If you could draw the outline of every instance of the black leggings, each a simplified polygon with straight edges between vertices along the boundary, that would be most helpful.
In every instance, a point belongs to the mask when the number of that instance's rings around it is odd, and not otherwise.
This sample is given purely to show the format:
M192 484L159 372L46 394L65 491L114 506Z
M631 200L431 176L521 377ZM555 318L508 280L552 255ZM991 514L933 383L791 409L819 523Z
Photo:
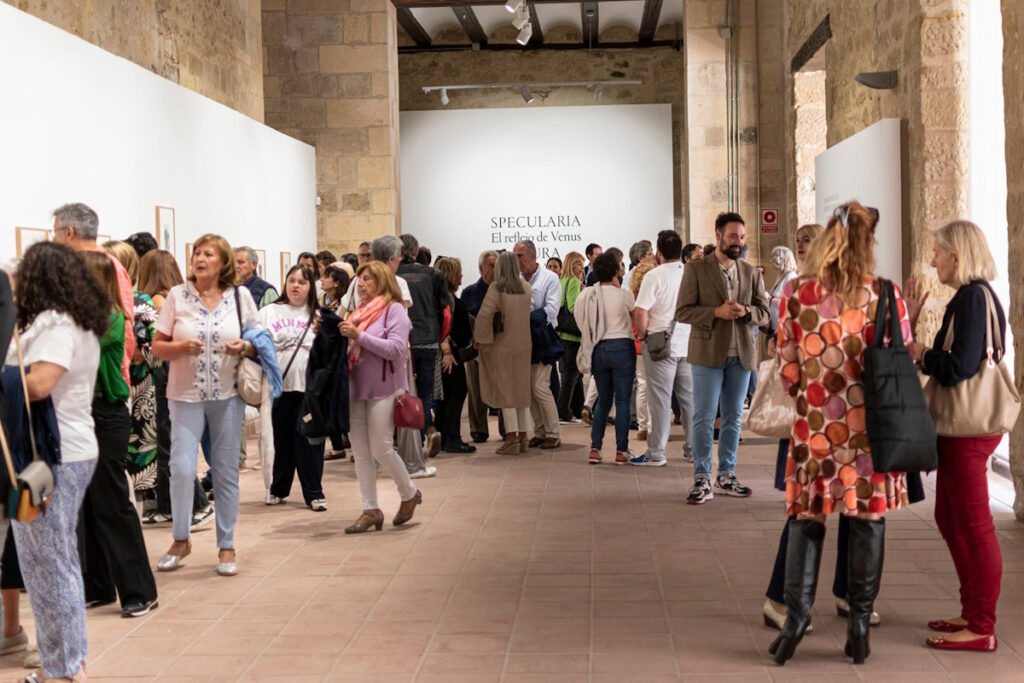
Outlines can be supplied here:
M304 392L291 391L283 393L274 403L272 410L272 418L275 453L273 467L273 481L270 488L270 494L285 499L290 493L294 477L297 472L305 503L309 505L315 500L325 498L322 487L324 444L311 445L301 433L298 426L303 403Z

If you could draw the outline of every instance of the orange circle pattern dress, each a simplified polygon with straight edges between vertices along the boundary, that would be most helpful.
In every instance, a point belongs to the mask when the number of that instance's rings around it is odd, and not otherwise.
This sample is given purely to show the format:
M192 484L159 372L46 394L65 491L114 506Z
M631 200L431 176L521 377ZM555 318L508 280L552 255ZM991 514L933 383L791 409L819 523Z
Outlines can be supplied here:
M873 343L878 296L877 280L866 277L850 304L823 287L816 277L800 277L786 284L780 304L778 342L783 386L796 401L796 417L791 434L791 446L786 468L787 515L829 514L836 510L851 517L866 513L881 513L908 504L904 473L876 473L873 469L866 427L862 377L864 348ZM911 341L911 332L905 304L896 286L897 307L905 342Z

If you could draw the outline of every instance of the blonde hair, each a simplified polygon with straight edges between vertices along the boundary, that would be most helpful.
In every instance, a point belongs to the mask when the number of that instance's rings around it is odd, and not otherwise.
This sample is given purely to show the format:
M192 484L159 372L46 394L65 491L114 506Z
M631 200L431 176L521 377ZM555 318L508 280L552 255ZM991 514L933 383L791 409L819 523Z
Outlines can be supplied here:
M375 280L378 291L378 295L385 297L386 302L403 302L403 297L395 276L391 269L382 262L378 261L371 261L360 266L356 272L356 276L360 277L365 271Z
M102 245L103 250L108 254L113 255L120 262L127 272L133 285L138 282L139 264L139 258L137 253L133 247L124 241L111 240Z
M800 226L795 233L795 237L798 239L801 233L805 233L809 235L812 241L822 234L826 227L816 223L811 224L805 224Z
M655 267L651 264L645 263L641 263L634 267L630 274L628 285L629 289L635 298L638 294L642 281L643 277Z
M563 278L567 276L571 277L575 277L573 274L574 266L577 262L583 264L585 259L583 255L578 252L572 251L567 253L564 258L562 274Z
M226 239L218 235L209 233L201 236L193 243L192 261L194 261L196 252L207 243L211 243L222 260L222 266L218 278L218 287L223 290L235 285L236 273L234 261L234 251ZM188 276L188 280L194 283L196 279L193 268Z
M985 235L975 223L967 220L955 220L932 232L935 240L939 247L956 256L956 267L955 272L956 284L961 286L975 280L993 281L997 275L996 265L989 249Z
M444 275L449 291L454 292L458 289L462 276L462 269L461 262L458 258L441 256L443 257L439 257L434 267Z
M838 207L823 233L813 240L807 251L801 270L802 275L815 277L825 286L842 297L845 302L852 303L865 277L874 274L874 232L876 220L873 214L856 200Z

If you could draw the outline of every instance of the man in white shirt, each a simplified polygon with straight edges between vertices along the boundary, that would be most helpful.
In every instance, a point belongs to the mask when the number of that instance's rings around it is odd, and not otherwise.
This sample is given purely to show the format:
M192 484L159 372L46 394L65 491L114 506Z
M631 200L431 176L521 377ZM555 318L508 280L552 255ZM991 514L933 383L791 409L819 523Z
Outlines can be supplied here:
M540 446L544 449L553 449L561 446L557 408L550 386L550 367L543 363L533 363L531 367L532 383L531 412L534 423L534 435L529 444L530 448ZM561 286L558 278L553 272L541 267L537 259L536 247L532 241L527 240L516 244L513 251L519 263L523 277L528 281L532 289L532 311L543 309L549 323L556 328L561 295Z
M685 460L692 461L693 386L690 366L686 358L691 326L675 322L676 303L684 268L681 262L682 240L673 229L659 232L657 243L658 257L662 263L644 276L636 301L636 324L638 336L643 341L642 352L647 381L647 395L651 425L646 452L631 459L631 464L639 466L664 466L666 462L666 449L672 418L671 400L674 390L680 409L680 418L685 434L683 456ZM665 335L668 348L664 358L655 361L651 355L651 348L657 349Z

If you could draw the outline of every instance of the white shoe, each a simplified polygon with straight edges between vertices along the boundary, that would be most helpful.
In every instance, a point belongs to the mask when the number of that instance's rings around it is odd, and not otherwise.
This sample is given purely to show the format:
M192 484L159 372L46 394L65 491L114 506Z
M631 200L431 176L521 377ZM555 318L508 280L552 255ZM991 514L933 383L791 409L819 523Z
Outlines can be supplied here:
M0 643L0 655L4 655L27 650L29 642L28 637L23 628L19 628L18 633L10 637L4 637Z
M326 500L321 498L322 499L316 499L311 502L308 506L314 511L319 512L327 510L327 504Z
M436 476L437 468L432 466L427 466L422 470L420 470L409 475L411 479L430 478Z
M268 491L266 495L265 502L266 505L278 505L283 503L285 499L273 495Z

